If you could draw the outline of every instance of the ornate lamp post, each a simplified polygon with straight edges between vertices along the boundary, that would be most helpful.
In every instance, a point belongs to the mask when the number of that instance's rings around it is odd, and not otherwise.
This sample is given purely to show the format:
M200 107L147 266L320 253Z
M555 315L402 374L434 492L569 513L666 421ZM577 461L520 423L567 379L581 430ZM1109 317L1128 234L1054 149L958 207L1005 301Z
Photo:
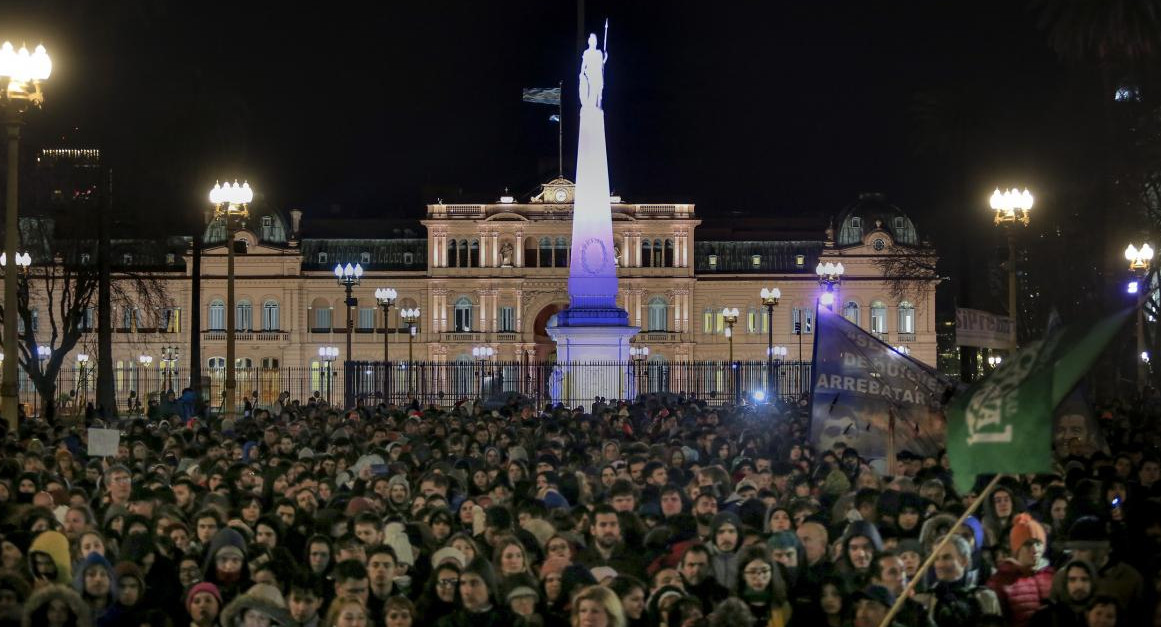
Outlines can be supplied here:
M1008 305L1012 328L1013 348L1018 345L1017 322L1018 318L1015 225L1019 223L1026 227L1030 224L1030 211L1034 202L1033 195L1026 189L1021 192L1014 188L1001 192L997 187L990 199L990 205L994 212L994 224L1006 229L1009 251L1008 284Z
M208 196L214 207L214 220L223 220L226 229L227 263L226 348L226 369L225 396L223 412L226 418L233 419L236 411L236 351L235 342L236 328L235 277L235 236L238 229L244 225L249 215L248 207L253 198L253 192L248 183L244 182L240 185L235 181L232 185L216 183Z
M333 362L338 358L338 348L334 346L321 346L318 351L319 356L324 365L324 375L326 379L326 396L328 405L331 405L332 378L333 374Z
M31 55L23 45L17 52L10 42L5 41L0 47L0 115L7 130L8 150L5 231L4 251L8 257L16 257L19 237L18 216L18 174L20 129L23 123L23 114L31 107L41 107L44 98L39 85L51 75L52 62L42 45L38 45ZM18 410L18 359L11 359L3 363L3 375L0 384L0 411L14 432L17 426ZM17 267L13 265L4 268L4 311L16 312L18 308L17 287ZM18 320L16 315L7 315L4 321L3 344L8 347L16 347L18 340Z
M78 412L82 410L87 400L87 390L88 386L87 375L87 366L90 359L89 354L81 353L76 355L77 368L78 372L78 382L76 395Z
M644 376L644 366L648 358L650 352L650 348L646 346L631 346L629 349L630 356L633 364L633 373L637 388L638 395L647 390L647 381Z
M390 398L392 373L389 362L389 337L388 333L390 329L389 318L389 312L397 298L397 291L392 288L376 288L375 293L376 302L383 312L384 359L384 374L385 378L383 391L385 401Z
M987 362L990 368L990 369L994 370L1000 366L1003 360L1002 356L996 355L988 355Z
M179 358L179 347L175 346L166 346L162 348L162 353L160 359L163 367L166 373L166 391L173 392L173 377Z
M139 397L144 390L144 384L142 383L140 374L144 373L148 376L153 359L153 356L143 354L138 357L138 361L140 365L140 369L137 386L138 387Z
M820 303L833 311L835 299L836 286L841 283L842 278L845 273L845 268L841 262L837 263L829 262L824 263L820 262L816 267L816 274L818 278L819 284L825 288L824 292L820 296Z
M477 346L472 348L472 354L477 363L479 382L479 397L482 401L484 397L484 367L487 361L494 356L495 350L489 346Z
M1146 383L1148 362L1147 357L1140 357L1147 354L1145 350L1144 325L1144 301L1150 291L1147 287L1148 273L1155 252L1149 243L1144 243L1139 250L1134 244L1129 244L1125 251L1125 257L1129 262L1129 269L1137 278L1137 301L1136 324L1136 352L1138 356L1137 365L1137 384L1138 390L1142 390Z
M338 284L344 288L346 296L345 302L346 308L346 359L349 363L352 359L352 346L353 324L352 311L357 305L357 298L352 297L353 288L361 283L363 272L361 264L352 265L348 263L344 267L341 263L336 265L334 271Z
M729 385L731 396L736 401L736 387L735 380L737 372L734 360L733 333L733 327L737 322L739 315L739 309L726 307L722 310L721 314L726 325L725 334L728 340L729 349L728 356L729 369L728 374L730 380Z
M778 380L775 375L775 371L780 371L782 363L788 355L788 347L779 345L768 348L768 359L772 361L772 366L770 369L770 381L768 389L769 397L771 402L775 401L780 395L780 390L778 384Z
M408 347L409 351L408 356L407 377L408 393L413 395L414 391L412 374L413 366L413 344L416 333L416 325L420 318L421 313L419 308L405 308L400 311L400 315L404 323L408 325L409 335Z
M778 305L780 300L781 294L780 288L762 288L760 294L761 301L767 312L768 341L767 386L768 391L774 390L774 381L773 358L774 360L773 341L774 310Z

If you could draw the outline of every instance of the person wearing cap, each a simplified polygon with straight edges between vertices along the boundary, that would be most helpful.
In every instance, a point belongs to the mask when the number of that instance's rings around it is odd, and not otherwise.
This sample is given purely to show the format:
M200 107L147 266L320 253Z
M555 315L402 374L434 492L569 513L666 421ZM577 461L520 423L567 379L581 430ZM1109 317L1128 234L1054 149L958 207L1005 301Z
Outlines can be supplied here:
M870 585L853 593L852 598L854 606L854 627L880 627L897 598L883 586L877 585ZM892 627L902 627L901 623L894 620L888 624Z
M1009 537L1010 557L1003 560L997 565L997 569L986 585L997 594L1006 620L1015 627L1025 627L1033 614L1040 608L1049 597L1055 571L1044 559L1044 552L1047 542L1045 529L1027 513L1014 516Z
M268 584L254 584L243 594L226 604L221 613L221 624L225 627L245 627L256 624L276 627L289 625L291 621L284 598L278 588Z
M1097 572L1094 583L1095 595L1107 595L1116 598L1124 615L1131 617L1141 617L1144 594L1144 580L1138 571L1132 566L1120 560L1112 550L1106 523L1095 516L1083 516L1075 521L1069 529L1069 535L1064 548L1072 553L1072 557L1091 563Z

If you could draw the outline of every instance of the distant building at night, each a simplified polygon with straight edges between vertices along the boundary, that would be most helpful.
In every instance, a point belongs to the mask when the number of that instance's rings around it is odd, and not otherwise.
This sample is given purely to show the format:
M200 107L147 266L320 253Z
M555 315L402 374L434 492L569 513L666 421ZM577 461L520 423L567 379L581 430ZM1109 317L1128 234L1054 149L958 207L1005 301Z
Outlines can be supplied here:
M236 265L237 358L239 366L262 369L297 368L320 376L319 346L345 347L345 294L332 272L336 264L361 264L366 273L355 291L353 359L371 361L383 360L385 325L391 361L407 360L408 331L398 312L418 306L422 313L414 346L416 361L471 362L473 346L493 346L498 361L543 361L555 359L555 345L544 329L550 317L566 305L573 184L560 178L547 182L531 198L506 197L488 204L428 204L424 220L406 225L373 220L303 219L301 211L284 213L255 202L246 228L239 232ZM881 260L897 251L920 245L921 237L909 217L879 194L865 194L835 215L832 226L798 219L741 220L727 226L703 227L692 204L612 202L620 292L618 303L641 330L634 342L650 348L650 365L727 359L729 342L721 309L734 306L740 313L733 331L735 360L766 360L769 325L773 325L773 344L787 347L786 361L811 360L816 302L822 290L815 270L820 262L842 263L845 269L833 308L892 346L905 346L912 357L933 366L937 363L934 280L913 281L903 299L885 277ZM172 304L163 311L114 310L116 364L133 369L139 355L158 355L165 346L179 347L179 372L188 372L191 291L189 251L150 251L157 272L166 279ZM220 373L226 361L226 234L221 223L210 222L203 235L201 342L206 374ZM386 324L373 294L379 287L394 287L399 296ZM778 287L782 295L771 322L758 296L762 288ZM133 263L133 252L117 248L115 262ZM277 394L277 382L260 395Z

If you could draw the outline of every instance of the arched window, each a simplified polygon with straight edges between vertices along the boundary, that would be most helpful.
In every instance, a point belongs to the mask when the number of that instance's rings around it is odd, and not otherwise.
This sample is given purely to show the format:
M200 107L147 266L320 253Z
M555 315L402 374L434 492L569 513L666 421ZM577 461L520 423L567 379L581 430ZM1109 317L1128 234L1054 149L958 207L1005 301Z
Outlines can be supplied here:
M562 236L555 239L555 245L553 265L556 267L568 267L569 245L568 240Z
M267 331L276 331L280 329L279 312L279 303L275 300L266 300L263 304L262 330Z
M332 327L332 316L333 312L330 303L325 299L321 298L317 298L312 301L311 308L313 312L313 319L311 323L312 330L325 331L330 331Z
M445 267L457 267L457 252L456 241L453 239L448 241L446 258L445 261Z
M538 267L552 267L552 258L553 248L552 239L547 237L542 237L539 241L539 260Z
M459 332L471 332L473 325L473 307L472 302L467 296L459 298L455 303L454 308L454 331Z
M887 310L886 306L882 301L876 300L871 303L870 308L870 332L877 334L887 334Z
M236 304L236 311L235 330L240 331L247 331L252 330L252 306L250 301L243 299Z
M706 309L703 314L703 332L708 335L723 333L724 327L724 318L721 312L721 308L715 306Z
M469 261L467 240L459 240L459 249L456 267L468 267Z
M665 298L657 295L648 302L648 314L649 330L662 332L668 330L668 304Z
M208 330L221 331L225 330L225 302L219 299L215 299L209 304Z
M898 332L902 334L915 334L915 308L912 302L906 301L901 301L898 307L898 313L899 317L898 326Z
M653 258L652 263L652 267L663 267L664 263L664 250L662 240L656 238L653 242L653 248L652 252Z
M466 267L481 267L480 260L479 241L475 239L470 241L468 262Z
M641 259L642 267L651 267L652 259L652 244L651 240L645 239L642 242Z
M664 243L664 267L675 267L674 252L674 242L670 239L666 239Z
M843 308L843 317L845 318L853 324L857 326L860 324L860 308L858 303L854 301L848 301Z
M523 267L538 267L537 258L537 253L536 240L530 237L524 238L524 244Z

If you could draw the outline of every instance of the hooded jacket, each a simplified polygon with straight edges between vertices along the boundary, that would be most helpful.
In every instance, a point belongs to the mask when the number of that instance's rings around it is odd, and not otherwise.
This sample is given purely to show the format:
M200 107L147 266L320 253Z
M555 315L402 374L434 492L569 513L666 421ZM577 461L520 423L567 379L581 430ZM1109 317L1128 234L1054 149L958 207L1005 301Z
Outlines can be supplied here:
M85 589L85 575L87 571L95 567L104 569L109 579L109 589L104 600L104 607L95 611L91 608L93 623L99 627L118 624L121 616L121 611L117 604L119 598L118 585L118 579L112 566L103 556L95 552L89 554L78 566L73 576L73 588L88 605L89 603Z
M864 579L869 576L869 572L860 573L856 570L849 557L850 545L853 540L858 537L865 537L870 541L875 553L881 552L883 545L881 537L875 525L867 521L859 520L849 523L841 539L842 556L837 563L838 571L854 589L860 589L869 582Z
M40 533L32 542L28 550L30 569L33 562L31 555L35 552L40 552L49 555L56 566L57 576L53 583L68 585L72 583L72 572L70 560L68 540L65 535L57 531L50 530ZM33 577L34 584L37 579Z
M88 607L76 592L68 586L57 584L53 584L40 589L33 593L24 604L22 612L22 627L39 627L48 623L46 613L51 601L62 601L72 615L73 621L65 624L77 627L84 627L92 624L91 613Z
M731 591L735 590L737 585L737 549L741 546L742 534L742 525L740 519L734 512L724 511L715 515L711 522L710 529L710 536L707 543L711 553L710 564L716 580ZM738 532L737 542L733 551L724 553L716 544L716 536L721 526L727 523L732 524Z
M246 589L248 582L247 568L242 568L241 576L237 582L222 582L217 574L216 563L217 554L225 547L231 546L240 550L244 558L247 548L246 541L238 531L228 526L219 530L214 536L206 553L203 568L204 575L203 580L217 585L222 595L224 603L228 603L242 590Z
M1096 582L1096 570L1089 562L1078 559L1072 559L1056 572L1053 578L1049 594L1049 601L1048 605L1040 609L1030 618L1028 623L1029 627L1081 627L1085 625L1084 613L1088 603L1094 597ZM1067 585L1068 571L1074 567L1080 567L1086 570L1093 582L1093 588L1085 598L1075 602L1068 596Z

